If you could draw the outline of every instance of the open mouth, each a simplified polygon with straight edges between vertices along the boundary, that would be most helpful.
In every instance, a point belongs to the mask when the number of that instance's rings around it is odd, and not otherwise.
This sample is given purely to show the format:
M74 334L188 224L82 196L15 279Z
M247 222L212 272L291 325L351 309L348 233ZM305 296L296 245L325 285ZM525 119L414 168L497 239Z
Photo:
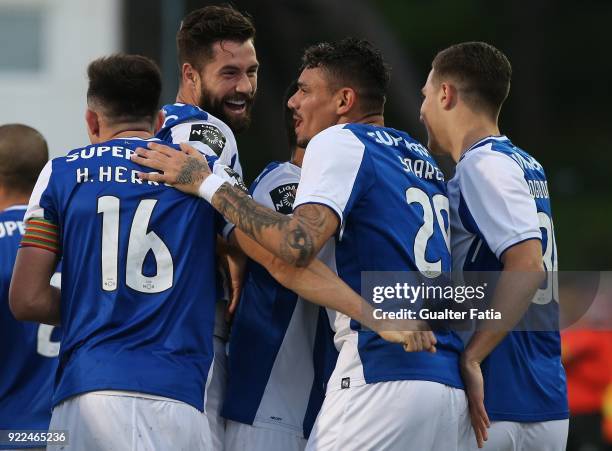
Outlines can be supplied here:
M247 104L246 100L226 100L224 103L225 107L232 112L238 114L245 113Z
M299 118L294 116L293 118L294 122L294 128L296 131L301 124L302 124L302 120Z

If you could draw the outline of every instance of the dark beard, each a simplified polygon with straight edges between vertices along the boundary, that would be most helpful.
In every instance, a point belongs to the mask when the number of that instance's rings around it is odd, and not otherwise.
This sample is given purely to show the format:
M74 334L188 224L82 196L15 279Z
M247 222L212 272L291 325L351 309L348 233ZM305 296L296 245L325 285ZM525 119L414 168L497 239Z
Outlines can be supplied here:
M226 114L223 105L227 97L220 99L215 99L207 94L207 90L203 89L198 105L200 108L221 120L228 125L234 134L237 134L245 131L249 128L251 121L251 110L254 100L254 96L250 98L243 98L246 102L244 115L239 117L237 116L230 116Z

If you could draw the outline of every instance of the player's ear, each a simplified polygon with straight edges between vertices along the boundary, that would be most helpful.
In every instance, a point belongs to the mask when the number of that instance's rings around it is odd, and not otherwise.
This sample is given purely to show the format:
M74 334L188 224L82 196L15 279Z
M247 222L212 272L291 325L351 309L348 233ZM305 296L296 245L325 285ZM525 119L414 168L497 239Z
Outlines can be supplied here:
M157 133L162 127L165 120L165 115L162 109L157 113L157 115L154 126L154 133L157 134Z
M345 115L350 112L353 108L355 104L356 100L356 94L354 90L350 88L343 88L338 91L337 100L337 115Z
M443 109L448 110L452 109L455 105L457 101L458 97L458 92L456 86L450 83L446 82L441 82L440 85L439 96L439 100Z
M182 82L188 85L193 86L197 84L199 77L197 70L189 63L183 63L181 70L181 74Z
M94 139L100 136L100 126L98 114L94 111L88 108L86 111L85 116L89 138L92 143L96 140Z

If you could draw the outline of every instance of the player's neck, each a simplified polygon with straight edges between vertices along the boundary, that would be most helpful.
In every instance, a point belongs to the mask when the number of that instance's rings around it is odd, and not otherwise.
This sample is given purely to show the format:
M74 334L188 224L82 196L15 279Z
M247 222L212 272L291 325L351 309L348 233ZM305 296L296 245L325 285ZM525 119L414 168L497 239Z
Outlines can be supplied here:
M469 119L451 136L452 146L451 154L456 163L461 157L472 145L489 136L497 136L501 134L497 124L488 119Z
M5 191L3 188L0 188L0 211L2 211L13 206L20 205L27 205L29 201L29 194L21 193L17 193Z
M153 137L153 131L151 125L144 124L120 124L114 127L109 128L100 133L99 138L99 142L103 142L115 139L137 137L135 138L147 139Z
M362 114L359 114L343 116L338 120L337 124L352 123L356 123L372 125L384 127L385 126L383 114L379 113L366 113Z
M195 99L191 92L190 92L181 85L178 90L175 102L190 105L197 105L197 99Z
M297 146L296 146L292 154L291 163L301 168L302 166L305 150L304 148Z

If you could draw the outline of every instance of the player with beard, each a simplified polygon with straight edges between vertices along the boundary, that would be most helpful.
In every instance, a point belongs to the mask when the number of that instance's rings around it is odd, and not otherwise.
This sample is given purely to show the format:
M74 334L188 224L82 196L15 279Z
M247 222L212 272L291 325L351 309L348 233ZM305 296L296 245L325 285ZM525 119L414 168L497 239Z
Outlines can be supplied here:
M148 144L150 150L138 149L132 160L164 172L157 174L138 174L144 179L173 184L176 188L203 197L237 227L231 237L242 246L242 234L256 241L263 249L292 268L309 267L324 245L332 244L335 257L327 263L355 293L362 290L361 276L363 271L412 271L417 278L451 270L448 245L448 202L443 175L426 149L406 133L385 126L383 113L389 74L381 54L369 42L357 39L345 39L337 42L314 45L305 51L297 92L288 103L295 115L297 144L306 148L292 216L287 216L258 204L245 194L231 188L209 172L202 155L188 146L183 147L184 152L174 152L160 145ZM402 450L463 449L469 437L469 421L466 399L459 371L459 359L463 346L457 334L443 327L435 332L436 353L405 353L397 345L383 341L379 333L368 329L333 296L322 299L334 319L335 343L340 355L327 387L326 397L305 449L349 451L368 449ZM272 269L273 276L288 287L293 281Z
M254 45L255 29L250 19L230 6L208 6L189 13L184 19L177 34L177 46L181 78L175 104L166 105L162 108L165 118L162 128L156 133L159 139L176 143L188 142L205 154L217 156L220 162L243 176L234 133L239 133L247 129L250 123L251 108L256 94L258 65ZM230 295L227 272L220 268L218 280L222 299L217 304L214 338L215 356L213 372L207 392L206 408L215 449L223 449L225 430L225 421L220 414L226 383L226 361L225 346L228 336L228 328L225 312L228 299L237 300L238 294ZM235 303L231 302L228 308L228 314L232 313ZM225 254L226 250L220 249L220 254Z

